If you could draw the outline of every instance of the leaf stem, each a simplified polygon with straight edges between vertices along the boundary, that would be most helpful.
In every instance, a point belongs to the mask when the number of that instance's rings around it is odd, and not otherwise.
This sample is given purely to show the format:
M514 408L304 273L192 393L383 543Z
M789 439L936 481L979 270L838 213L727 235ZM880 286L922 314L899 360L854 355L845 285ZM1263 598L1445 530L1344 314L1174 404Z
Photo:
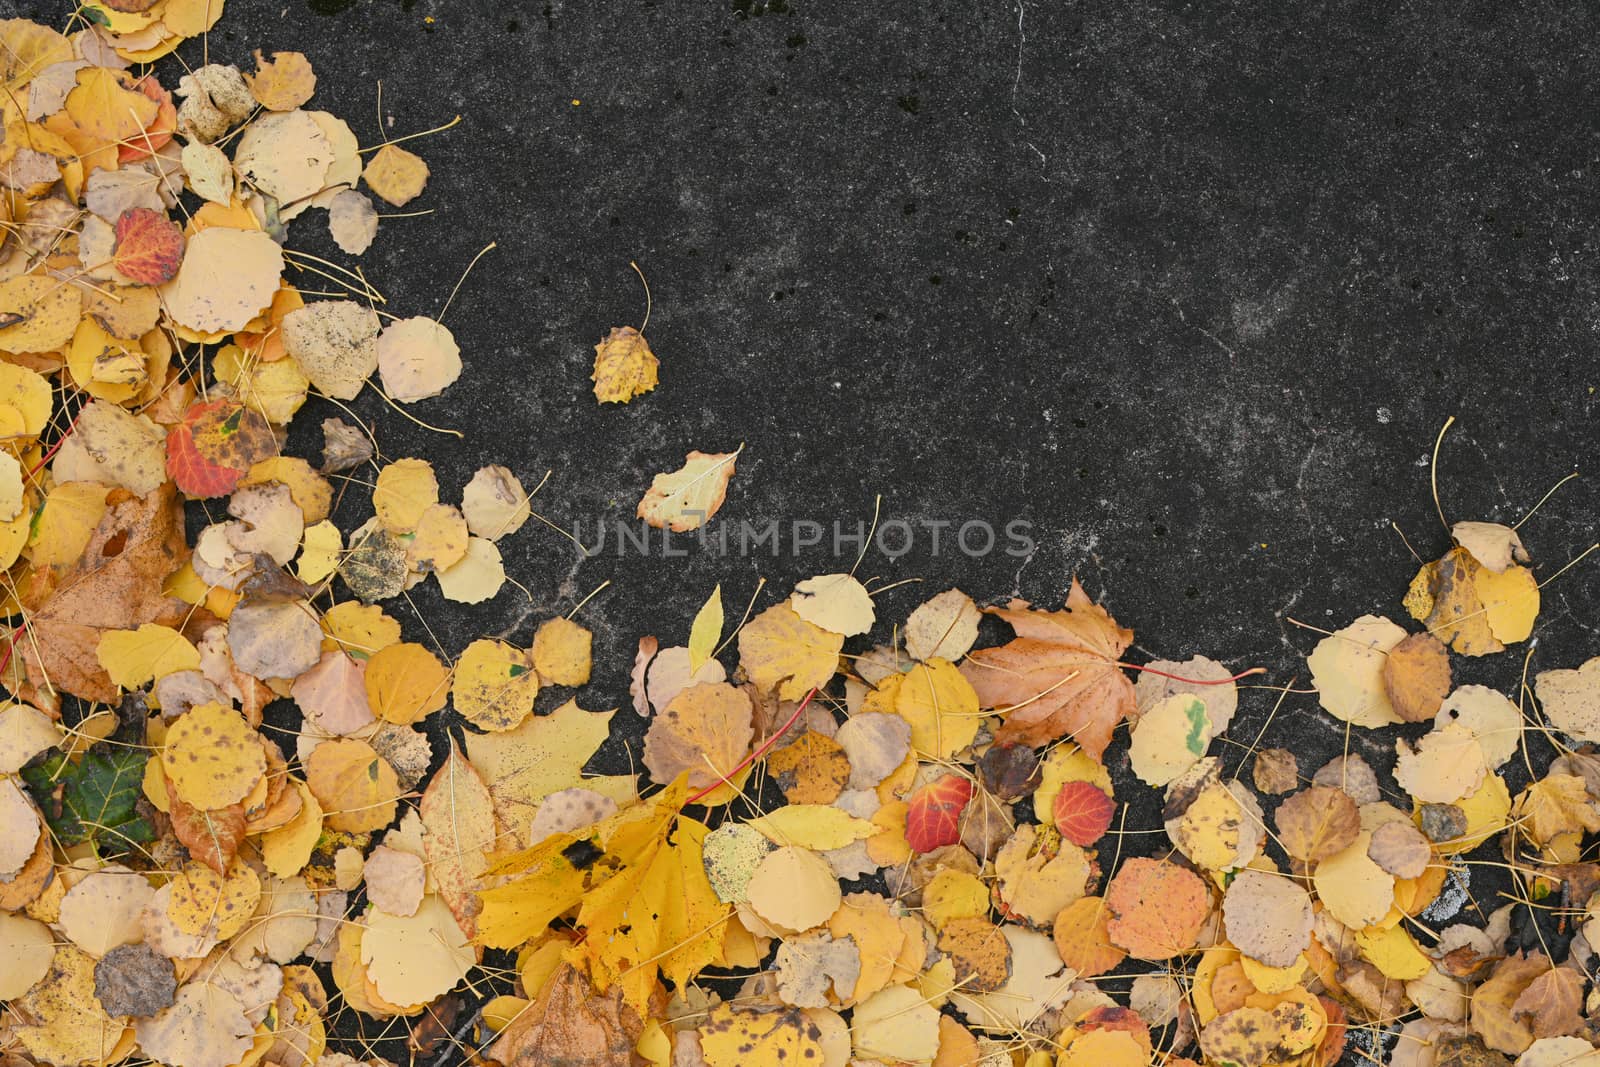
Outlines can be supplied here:
M789 718L770 738L743 760L721 780L695 794L685 802L685 806L694 804L723 785L731 783L731 779L768 752L776 743L798 720L818 692L817 688L813 687L802 700Z
M1265 667L1253 667L1223 679L1196 679L1170 673L1146 666L1137 665L1119 661L1116 666L1194 685L1218 685L1232 683L1250 676L1267 673Z

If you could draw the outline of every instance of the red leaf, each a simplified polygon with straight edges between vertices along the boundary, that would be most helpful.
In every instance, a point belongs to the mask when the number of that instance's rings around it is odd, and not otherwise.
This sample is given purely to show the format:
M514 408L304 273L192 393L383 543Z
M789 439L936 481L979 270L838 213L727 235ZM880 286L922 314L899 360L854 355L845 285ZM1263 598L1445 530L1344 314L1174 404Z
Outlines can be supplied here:
M164 214L149 208L136 208L127 209L119 216L115 225L116 243L112 261L115 269L135 283L153 286L170 281L176 274L183 258L184 240L181 229Z
M1065 839L1081 847L1088 847L1100 839L1108 828L1115 811L1115 801L1093 783L1079 780L1066 782L1055 799L1053 813L1056 826Z
M172 101L171 93L162 88L154 75L147 75L134 84L134 88L150 99L158 102L158 111L156 116L140 135L118 146L118 163L130 163L146 157L170 143L176 127L176 109ZM143 11L154 4L146 3L142 7L107 2L107 6L118 10ZM132 0L136 4L143 0Z
M258 413L226 399L194 403L185 413L183 421L168 429L166 471L184 493L194 497L215 497L230 494L252 464L273 454L277 447L270 427Z
M246 819L243 806L237 803L226 808L211 810L198 809L178 797L169 779L166 784L169 804L169 812L175 837L188 849L191 857L223 876L246 835Z
M912 849L921 854L958 842L960 838L959 824L960 816L972 797L973 787L970 780L954 775L945 775L915 791L909 799L906 838Z

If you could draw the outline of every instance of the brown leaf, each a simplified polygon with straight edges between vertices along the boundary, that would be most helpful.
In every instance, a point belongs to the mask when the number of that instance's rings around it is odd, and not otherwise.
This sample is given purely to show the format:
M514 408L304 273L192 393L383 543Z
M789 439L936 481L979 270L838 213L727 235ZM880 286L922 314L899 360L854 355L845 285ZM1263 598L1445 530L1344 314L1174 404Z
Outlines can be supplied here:
M1293 752L1280 748L1262 749L1256 756L1253 765L1253 781L1259 791L1272 795L1279 795L1293 791L1299 784L1298 764Z
M604 997L595 992L586 976L569 964L563 964L546 984L536 1000L504 1029L490 1051L493 1058L510 1067L635 1067L634 1048L644 1027L638 1014L623 1003L623 985L615 983Z
M1584 1026L1583 1001L1584 976L1569 967L1555 967L1536 977L1517 998L1512 1007L1512 1016L1526 1022L1536 1039L1576 1034Z
M1341 790L1323 786L1314 786L1288 797L1273 815L1279 841L1290 856L1305 862L1318 861L1338 854L1355 840L1360 831L1360 816L1355 802Z
M134 628L146 622L178 627L190 609L182 601L163 595L164 581L188 559L181 507L171 482L142 498L113 493L111 503L79 559L59 573L37 574L35 583L23 588L24 607L31 611L31 634L14 645L26 671L28 683L17 696L34 703L40 693L47 702L60 690L87 700L114 703L119 691L97 659L96 650L105 632Z
M1493 973L1474 993L1471 1000L1470 1021L1472 1028L1490 1048L1513 1055L1520 1055L1534 1039L1531 1028L1515 1013L1514 1007L1534 980L1550 970L1550 962L1541 952L1524 957L1521 953L1504 958L1496 967Z
M944 926L938 945L939 950L949 956L955 966L955 979L965 993L991 993L1001 987L1011 978L1011 946L1000 930L985 918L969 917L951 920Z
M996 736L997 743L1019 743L1035 747L1069 736L1094 758L1099 760L1118 724L1137 710L1134 687L1118 666L1118 658L1133 640L1133 632L1118 625L1104 608L1092 603L1075 578L1063 611L1033 611L1026 601L1014 600L1007 607L985 609L1011 624L1017 635L1008 645L971 652L961 669L977 693L982 707L992 707L1006 719Z
M173 962L142 943L118 945L107 952L94 966L95 995L109 1015L148 1018L172 1004L177 986Z
M1433 719L1451 688L1452 676L1448 653L1444 644L1429 632L1410 635L1389 651L1381 671L1389 701L1400 718L1408 722L1419 722Z

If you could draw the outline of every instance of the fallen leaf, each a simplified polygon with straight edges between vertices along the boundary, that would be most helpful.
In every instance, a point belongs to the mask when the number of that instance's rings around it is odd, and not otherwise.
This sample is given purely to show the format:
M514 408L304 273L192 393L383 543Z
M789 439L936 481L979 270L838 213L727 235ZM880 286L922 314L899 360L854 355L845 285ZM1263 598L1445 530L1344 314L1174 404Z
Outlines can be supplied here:
M1321 706L1337 718L1365 728L1376 728L1402 721L1390 702L1384 680L1384 671L1388 653L1406 639L1406 632L1390 620L1366 614L1346 627L1322 639L1307 659L1313 686L1318 690Z
M936 657L955 663L970 650L977 638L981 613L970 596L957 589L950 589L936 595L912 611L905 624L904 639L906 650L913 658L925 661Z
M797 932L811 929L826 921L839 906L841 899L838 883L829 865L811 851L793 845L772 850L758 863L746 888L749 904L761 918L778 929Z
M160 288L163 307L175 323L201 333L230 332L243 329L269 306L279 286L284 265L282 249L270 236L258 230L243 230L212 226L190 236L177 274ZM0 333L0 344L7 343L4 333Z
M1011 624L1017 635L1008 645L971 652L961 670L972 684L983 707L992 707L1005 718L995 740L1037 746L1068 736L1098 761L1109 741L1114 727L1135 710L1134 688L1117 665L1119 657L1132 641L1132 631L1119 626L1105 609L1091 602L1075 578L1064 611L1035 611L1024 601L1013 601L1008 607L985 609Z
M1065 839L1081 847L1090 847L1103 836L1109 826L1116 809L1115 800L1093 783L1085 781L1072 781L1064 783L1053 804L1053 823Z
M306 782L324 812L323 824L332 829L353 832L381 829L393 820L401 791L394 769L366 742L350 738L339 738L319 743L305 762Z
M1321 786L1312 786L1287 798L1278 808L1274 816L1277 839L1290 856L1303 862L1315 862L1343 852L1357 837L1360 831L1360 815L1354 801L1342 790Z
M531 651L533 663L543 683L560 686L575 687L589 683L592 662L592 632L567 618L559 616L542 622L536 631Z
M308 59L300 52L274 52L270 61L263 60L262 52L258 49L254 53L257 69L255 74L244 76L253 98L264 107L273 111L290 111L306 103L315 92L316 78Z
M1452 675L1446 646L1429 632L1410 635L1390 649L1384 664L1382 674L1386 694L1396 715L1405 722L1420 722L1433 718L1451 688Z
M797 584L790 599L790 606L798 616L824 630L847 637L866 633L876 620L871 594L850 574L829 574L808 579Z
M655 388L658 383L659 361L641 333L632 327L616 327L594 347L596 354L591 378L595 397L601 403L624 403Z
M489 639L479 639L470 644L457 661L452 689L453 706L470 722L487 731L503 731L515 728L532 713L539 687L539 678L527 654L506 643Z
M799 700L813 688L823 685L836 673L844 637L824 630L802 619L786 604L777 604L751 619L739 632L738 644L742 665L756 687L764 692L775 692L780 700Z
M362 176L374 193L392 206L402 207L421 194L429 177L429 169L424 161L414 154L393 144L384 144L367 164Z
M462 371L460 350L451 332L435 319L420 316L389 322L377 339L377 367L384 390L391 399L404 403L412 403L439 395L459 378Z
M440 898L448 905L462 931L470 938L475 932L475 918L481 906L475 894L483 887L490 853L497 850L499 838L491 793L470 762L452 743L450 755L443 767L433 777L418 806L424 828L423 842L432 878Z
M915 791L908 798L909 807L907 815L906 838L914 851L925 853L960 841L960 817L974 794L971 780L958 775L946 774Z
M559 1063L579 1067L609 1067L631 1063L644 1021L622 1002L621 986L614 986L603 996L596 992L585 975L569 964L563 964L545 985L529 1007L501 1033L489 1053L508 1067L543 1067ZM740 1060L740 1067L747 1067L749 1060Z
M1554 728L1585 742L1600 743L1600 655L1587 661L1578 669L1560 669L1540 672L1535 678L1534 689L1544 713Z
M652 721L644 739L643 761L655 781L666 784L686 772L691 789L709 788L731 776L749 750L754 734L751 701L745 691L724 683L699 683L680 692Z
M1223 898L1223 918L1228 940L1247 956L1270 967L1289 967L1310 946L1313 917L1311 898L1302 887L1289 878L1257 870L1244 870L1229 883Z
M182 230L162 212L143 207L134 207L123 212L117 219L114 227L116 242L112 264L119 273L139 285L156 286L163 285L175 277L183 258L184 240Z
M1118 966L1127 956L1127 952L1111 941L1109 933L1111 914L1103 897L1085 896L1071 903L1059 913L1053 925L1053 939L1061 960L1082 979L1089 979L1108 972Z
M1106 888L1105 903L1111 914L1106 930L1111 942L1138 959L1157 960L1169 959L1194 947L1210 908L1210 899L1204 884L1195 874L1168 861L1138 857L1127 860Z
M668 530L673 533L684 533L700 528L720 509L726 497L728 483L735 472L735 462L740 452L721 454L692 451L687 454L684 465L674 472L656 475L637 507L637 516L654 528Z

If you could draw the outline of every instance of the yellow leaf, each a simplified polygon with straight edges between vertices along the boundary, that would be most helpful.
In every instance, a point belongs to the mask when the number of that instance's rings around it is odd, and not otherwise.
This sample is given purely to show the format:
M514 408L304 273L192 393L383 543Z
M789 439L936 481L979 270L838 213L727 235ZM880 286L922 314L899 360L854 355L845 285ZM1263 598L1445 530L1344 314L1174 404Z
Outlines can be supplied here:
M680 534L700 528L719 510L725 500L728 483L735 471L735 462L740 452L715 455L692 450L686 457L684 465L676 471L656 475L637 507L637 516L653 527Z
M1433 961L1417 945L1402 924L1379 931L1358 930L1355 935L1362 954L1389 979L1408 981L1422 977L1432 969Z
M0 309L7 313L0 320L6 324L0 330L0 346L9 351L59 351L69 343L78 329L82 296L75 287L38 275L18 275L0 283ZM5 378L13 380L37 379L43 381L39 375L20 366L5 373ZM0 379L0 394L8 403L15 403L4 383Z
M513 948L542 933L551 922L584 899L588 874L587 869L576 867L564 851L579 840L570 834L555 834L530 850L513 858L519 877L478 894L483 907L476 919L476 941L492 948Z
M244 799L267 772L266 759L258 736L239 712L230 707L214 702L194 707L179 718L170 728L161 756L162 767L168 781L181 799L197 808L208 810L226 807Z
M307 784L324 810L325 824L332 829L350 832L378 830L393 821L401 791L394 768L367 743L353 738L336 738L317 745L305 762Z
M815 1027L808 1024L807 1016L798 1008L780 1008L747 1010L721 1004L713 1008L699 1030L701 1053L707 1067L784 1067L804 1063L825 1063Z
M123 1023L108 1016L95 994L95 958L73 945L67 944L57 948L47 974L26 994L8 1005L21 1017L33 1020L33 1024L15 1026L15 1033L27 1051L43 1063L78 1064L99 1062L117 1045L123 1031Z
M1435 843L1435 848L1443 855L1454 855L1472 850L1505 827L1513 804L1503 777L1489 773L1474 793L1456 802L1467 816L1467 828L1459 838ZM1421 801L1416 803L1416 820L1420 826Z
M1319 701L1324 709L1340 719L1362 727L1377 728L1402 721L1389 700L1383 674L1387 653L1408 636L1402 628L1384 617L1366 615L1344 628L1321 640L1307 659L1313 685L1319 692Z
M988 914L990 903L990 888L975 874L952 869L945 869L938 872L923 890L923 913L936 930L942 929L946 923L958 918L978 918Z
M875 620L874 604L871 595L853 575L840 573L817 576L798 583L790 600L791 607L802 618L826 630L846 636L863 634L870 630Z
M427 508L439 502L439 487L431 464L422 459L409 458L398 460L386 466L379 472L372 498L374 509L382 526L394 534L414 531Z
M609 734L609 725L615 711L588 712L571 700L549 715L528 717L520 726L508 731L484 734L470 733L465 737L468 757L490 789L498 815L526 846L537 844L526 840L526 833L541 801L551 793L585 784L582 772L584 765Z
M369 705L377 716L389 722L404 725L413 724L444 707L450 688L451 675L449 669L430 651L419 643L402 642L382 648L368 660L364 679Z
M402 1005L426 1004L450 990L475 964L477 955L446 905L438 896L428 895L413 916L396 916L375 908L368 913L366 930L361 939L361 960L383 1000Z
M270 62L264 60L260 49L254 52L257 68L255 75L244 75L252 95L262 106L275 111L288 111L299 107L311 98L315 90L316 77L311 65L303 53L295 52L274 52Z
M341 650L359 659L367 659L383 649L400 641L402 631L399 623L376 605L367 605L351 599L335 605L322 615L321 626L326 636L322 644L324 651Z
M659 361L641 333L632 327L614 328L595 348L596 354L592 375L594 395L600 403L624 403L655 388L658 382Z
M719 583L698 611L693 621L688 642L689 668L691 673L696 672L710 659L720 638L725 619Z
M306 527L299 557L296 563L296 575L300 580L309 584L319 583L334 573L341 559L343 548L342 536L336 525L325 519Z
M110 487L98 483L82 482L67 482L54 486L46 497L33 527L31 559L35 566L60 566L73 563L79 558L106 510L106 498Z
M103 633L97 647L97 659L116 685L127 690L134 690L154 680L178 671L200 669L199 651L181 634L169 627L145 622L135 630L114 630Z
M279 878L291 878L302 870L309 861L323 830L323 812L315 796L303 782L293 781L291 785L301 797L301 809L288 823L263 834L260 841L262 859L268 871Z
M978 697L971 684L953 664L938 658L922 663L916 663L906 674L896 693L894 712L910 724L912 747L924 758L946 761L973 742L981 720Z
M1540 609L1540 591L1534 575L1527 567L1512 566L1500 574L1483 567L1474 574L1474 586L1484 607L1490 628L1499 642L1508 645L1526 640L1531 634Z
M592 635L589 630L565 617L555 617L541 624L536 632L531 651L534 666L541 680L548 684L571 687L581 686L589 681L592 662L591 657Z
M456 664L452 693L455 709L474 725L492 733L514 729L532 714L535 699L540 688L539 679L527 654L507 643L490 639L479 639L469 645Z
M385 144L369 161L362 176L375 194L393 206L403 206L422 192L429 177L429 169L424 161L413 153L392 144Z
M742 663L752 683L762 692L775 692L781 700L800 700L809 690L826 684L838 669L838 659L844 640L842 635L828 632L802 619L786 604L777 604L751 619L739 632L738 644Z
M766 815L748 820L748 825L777 845L797 845L817 852L844 847L854 841L861 840L878 833L879 827L869 820L857 818L838 808L819 804L789 804Z
M157 116L158 106L156 101L126 86L132 79L125 73L106 67L88 66L78 72L77 85L67 94L64 110L81 132L93 140L90 151L111 145L134 144Z

